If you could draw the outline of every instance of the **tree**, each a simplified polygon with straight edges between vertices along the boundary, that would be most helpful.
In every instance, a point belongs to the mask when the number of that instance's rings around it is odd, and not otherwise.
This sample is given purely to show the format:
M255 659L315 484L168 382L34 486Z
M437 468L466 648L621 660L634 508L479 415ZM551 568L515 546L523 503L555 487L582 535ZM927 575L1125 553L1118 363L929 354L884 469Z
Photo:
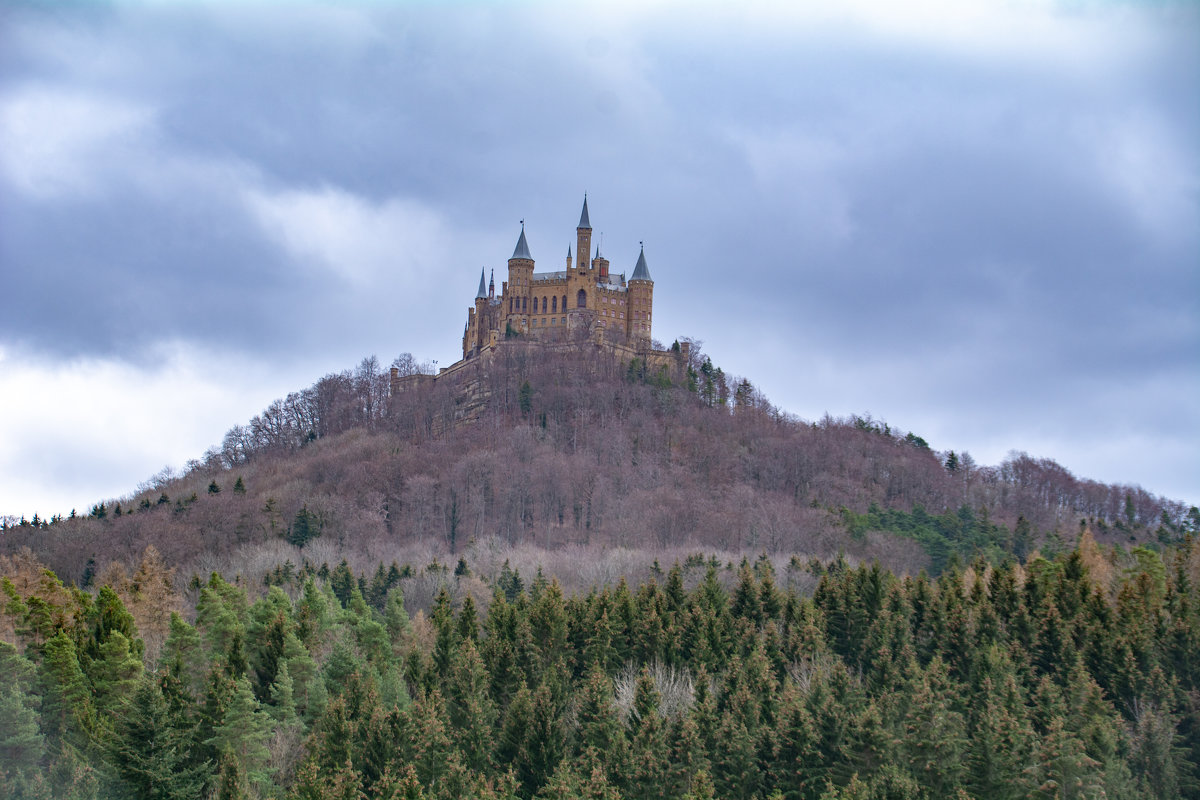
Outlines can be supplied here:
M40 721L38 713L39 699L33 692L34 666L6 642L0 641L0 675L4 676L0 686L0 771L10 771L9 779L32 775L38 768L44 754L44 738L40 730Z
M243 775L250 784L265 787L269 784L270 776L267 768L270 756L266 743L271 733L271 720L260 708L254 697L249 681L243 675L235 677L232 692L227 701L220 722L214 726L212 737L205 741L221 758L223 772L236 767L238 774Z
M136 797L157 800L186 800L202 796L212 771L210 762L195 763L191 751L193 744L189 729L179 727L179 720L174 717L156 682L149 676L139 681L126 712L118 716L113 740L109 746L109 756L119 776L133 791Z
M467 767L481 773L489 771L492 763L493 731L498 713L489 693L490 678L473 640L467 637L452 658L447 684L447 709L453 737Z
M526 416L531 413L532 405L533 390L528 380L522 383L519 392L519 407L522 415Z
M44 718L53 731L74 741L82 741L84 736L92 731L95 723L95 712L87 679L80 666L74 642L62 630L44 644L42 666L46 687L43 711Z
M319 517L309 512L305 504L297 513L288 531L286 539L289 543L302 548L307 542L321 535L321 525Z

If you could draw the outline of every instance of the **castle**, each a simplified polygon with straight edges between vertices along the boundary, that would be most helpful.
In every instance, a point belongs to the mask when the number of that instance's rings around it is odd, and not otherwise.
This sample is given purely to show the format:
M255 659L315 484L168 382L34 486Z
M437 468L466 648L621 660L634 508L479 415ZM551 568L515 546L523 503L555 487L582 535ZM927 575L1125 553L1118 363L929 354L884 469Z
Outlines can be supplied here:
M499 296L495 292L494 271L490 280L483 269L473 307L469 308L462 343L464 360L469 360L494 347L500 340L516 336L547 340L561 340L569 336L648 346L651 338L654 283L648 270L643 247L630 278L609 272L609 261L602 256L598 245L590 259L592 232L586 196L576 231L575 264L568 244L564 271L534 272L535 264L526 239L523 221L515 249L508 261L508 280L504 281Z
M669 380L682 380L690 354L689 342L675 343L668 350L657 349L651 337L654 286L642 248L631 276L612 273L598 246L590 259L592 233L586 195L576 233L575 251L580 258L573 264L569 245L564 271L536 272L523 224L514 252L508 262L508 277L497 296L494 279L483 270L473 306L469 308L462 341L463 358L433 375L416 373L401 376L397 367L391 369L391 392L394 397L450 379L455 395L454 410L438 419L435 428L476 420L491 392L485 378L497 356L505 351L566 352L588 350L605 353L642 372L662 376Z

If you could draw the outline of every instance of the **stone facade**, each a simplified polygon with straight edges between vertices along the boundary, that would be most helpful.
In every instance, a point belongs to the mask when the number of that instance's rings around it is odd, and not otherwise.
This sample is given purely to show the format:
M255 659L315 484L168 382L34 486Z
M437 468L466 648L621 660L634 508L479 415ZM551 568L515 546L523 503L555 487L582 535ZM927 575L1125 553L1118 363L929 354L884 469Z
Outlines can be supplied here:
M483 271L473 307L469 308L462 343L464 360L471 360L506 338L529 338L552 341L582 338L638 346L651 340L653 308L653 286L643 250L630 277L610 272L610 265L597 248L592 258L592 231L586 197L576 231L575 262L569 246L563 271L537 272L526 238L523 224L513 255L508 261L508 276L497 295L493 273L491 281Z

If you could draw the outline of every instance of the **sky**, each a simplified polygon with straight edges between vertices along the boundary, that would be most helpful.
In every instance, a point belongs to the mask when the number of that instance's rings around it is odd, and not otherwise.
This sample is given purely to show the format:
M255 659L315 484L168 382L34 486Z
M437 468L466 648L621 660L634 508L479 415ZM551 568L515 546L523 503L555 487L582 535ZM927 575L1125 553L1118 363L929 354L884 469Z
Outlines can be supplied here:
M779 408L807 420L863 413L994 466L1014 450L1053 459L1078 475L1200 504L1200 7L1191 2L939 0L744 3L666 2L166 2L4 3L0 17L0 514L64 513L127 494L165 467L179 468L279 397L375 354L384 365L403 352L446 366L460 357L462 328L483 266L503 276L523 219L538 270L561 269L586 191L592 226L614 271L632 271L642 241L655 285L655 338L693 337L725 372L747 377Z

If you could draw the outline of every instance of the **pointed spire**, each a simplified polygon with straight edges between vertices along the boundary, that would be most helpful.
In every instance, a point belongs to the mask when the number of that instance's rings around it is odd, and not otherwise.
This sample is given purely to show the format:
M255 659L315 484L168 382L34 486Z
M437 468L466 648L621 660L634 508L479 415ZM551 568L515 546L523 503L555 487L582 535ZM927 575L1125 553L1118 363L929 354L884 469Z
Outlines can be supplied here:
M487 287L485 281L485 269L481 268L481 275L479 287L477 292L476 299L487 298Z
M570 259L572 256L572 252L570 244L568 246L567 259Z
M515 249L511 258L514 259L522 259L533 260L526 240L523 219L520 236Z
M644 254L644 245L641 251L633 273L630 280L643 280L653 282L649 272Z
M585 196L580 220L577 228L591 230L591 227L589 218L586 192Z
M488 298L494 297L494 269L492 269L490 275L488 287Z

